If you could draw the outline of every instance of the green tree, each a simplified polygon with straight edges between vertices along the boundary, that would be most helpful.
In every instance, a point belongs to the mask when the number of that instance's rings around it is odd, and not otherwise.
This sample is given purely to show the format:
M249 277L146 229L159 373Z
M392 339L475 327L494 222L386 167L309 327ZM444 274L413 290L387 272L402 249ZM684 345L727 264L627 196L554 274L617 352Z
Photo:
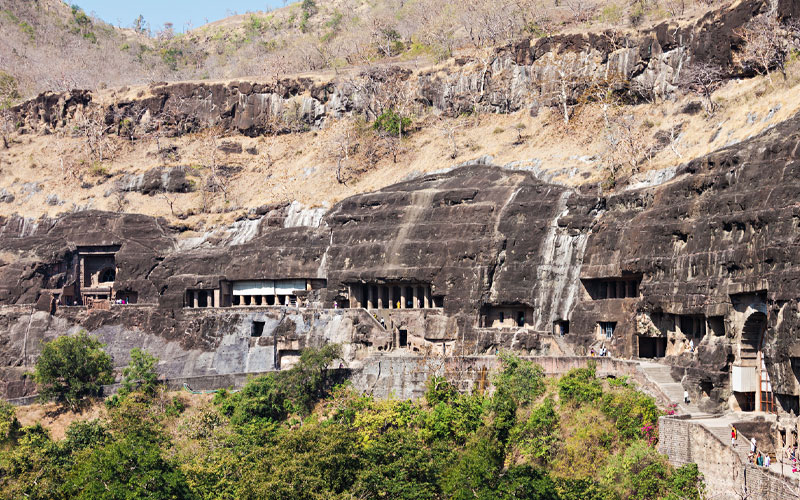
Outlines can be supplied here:
M493 378L492 382L498 390L502 389L513 398L518 406L525 406L536 400L545 390L544 377L544 371L542 367L530 361L522 359L513 353L501 352L499 356L503 367Z
M139 390L144 393L151 396L155 394L158 375L155 368L158 362L158 358L138 348L133 348L130 353L131 359L129 364L123 371L120 393L124 396L134 391Z
M136 435L122 437L104 445L87 450L87 454L81 457L69 476L65 485L67 496L79 500L115 500L119 499L132 500L137 499L160 500L188 499L195 498L188 486L184 475L162 454L159 443L141 439Z
M61 443L62 448L68 452L73 453L87 448L91 448L103 444L109 440L111 436L103 423L98 419L86 421L76 421L70 424L66 431L65 439Z
M58 444L52 441L46 429L38 424L22 428L18 433L15 445L7 451L0 452L0 498L44 500L63 497L60 492L63 484L63 473L70 466L65 461Z
M39 396L42 401L54 400L59 404L75 411L86 402L87 398L100 395L102 391L102 385L113 382L112 358L102 350L103 344L82 331L77 336L62 336L44 345L41 354L37 360L33 376L39 388Z
M447 497L456 500L493 500L497 498L496 492L500 473L504 461L503 446L491 436L483 435L479 433L470 440L454 465L446 474L444 480L444 489Z

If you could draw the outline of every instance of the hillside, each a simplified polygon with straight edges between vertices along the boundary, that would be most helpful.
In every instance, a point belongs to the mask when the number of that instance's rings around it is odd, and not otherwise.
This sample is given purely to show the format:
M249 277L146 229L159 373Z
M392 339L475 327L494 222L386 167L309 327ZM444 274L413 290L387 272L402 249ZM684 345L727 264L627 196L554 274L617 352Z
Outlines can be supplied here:
M44 91L57 91L77 88L93 90L162 81L279 77L310 71L331 71L383 61L441 61L459 53L499 46L527 36L540 36L594 29L632 29L666 19L689 19L709 9L712 2L642 2L630 4L608 0L562 3L527 0L479 1L463 5L444 0L377 0L304 0L270 12L244 13L179 33L174 26L150 26L145 19L121 20L126 27L116 27L90 16L76 5L57 0L1 0L0 11L0 70L17 79L22 99Z
M679 164L754 135L793 115L800 105L795 97L800 69L782 39L771 42L787 56L783 73L759 69L757 57L739 44L744 33L764 33L760 19L788 35L795 27L774 14L759 15L766 3L750 0L706 8L703 17L673 16L664 22L637 20L640 25L607 31L599 19L588 27L562 22L559 35L519 37L523 32L509 31L513 44L484 49L461 38L457 55L408 60L396 53L381 62L370 56L357 65L291 76L283 65L270 77L235 80L197 80L43 95L5 112L4 148L0 150L0 215L21 214L30 218L90 208L168 217L190 237L254 214L263 206L280 206L296 201L308 207L329 206L345 197L473 160L531 170L543 179L569 185L598 183L610 190L666 179ZM233 44L255 15L241 15L157 43L188 43L199 50L211 43ZM335 3L316 6L304 29L263 29L261 36L305 36L327 24L315 24L338 11L361 12L368 7ZM88 42L92 51L110 47L124 35L144 44L156 42L142 34L108 28L106 41ZM244 45L235 50L219 49L215 57L233 53L255 62L269 59L249 56ZM274 21L303 9L299 3L269 14ZM75 12L38 7L39 15L74 16ZM408 120L401 129L380 120ZM219 59L211 65L223 69L227 63ZM485 43L507 42L495 37ZM371 16L384 11L368 8ZM564 14L564 5L551 12Z

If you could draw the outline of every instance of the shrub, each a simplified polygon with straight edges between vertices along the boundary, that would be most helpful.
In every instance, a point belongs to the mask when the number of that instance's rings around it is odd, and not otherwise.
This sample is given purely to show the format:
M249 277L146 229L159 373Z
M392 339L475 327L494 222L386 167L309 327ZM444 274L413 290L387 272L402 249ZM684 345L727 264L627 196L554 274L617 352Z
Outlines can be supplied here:
M20 424L16 417L16 411L14 406L4 401L0 400L0 444L13 440L20 428Z
M66 438L62 443L62 447L69 452L73 452L101 445L110 439L110 434L103 423L97 419L86 421L76 421L69 425L66 431Z
M113 382L112 358L102 350L103 344L81 331L77 336L63 336L45 344L35 366L34 379L39 387L39 398L45 401L52 399L74 411L84 403L88 397L101 395L102 385Z
M641 436L644 428L650 427L654 429L661 413L652 398L631 388L625 387L603 395L601 405L602 412L613 420L621 437L625 439L633 439ZM644 431L649 434L648 438L656 438L656 434L652 431Z
M407 134L409 128L412 122L411 118L402 115L391 109L384 112L375 120L373 127L376 131L388 133L393 136L400 137Z
M223 414L231 417L231 422L236 425L258 422L264 423L282 421L291 412L307 414L319 400L327 395L330 388L330 381L327 375L328 366L341 355L341 346L337 344L328 344L320 348L308 348L303 351L299 360L291 369L274 374L269 374L255 378L248 382L240 392L232 395L218 394L214 399Z
M521 427L516 428L512 437L512 441L517 443L523 454L541 463L547 463L555 455L559 441L559 417L555 410L555 404L552 398L548 398L535 407L528 418Z
M600 383L596 378L596 368L594 364L590 363L586 368L579 368L571 370L558 380L559 394L560 398L566 402L579 403L593 402L602 396L602 388Z

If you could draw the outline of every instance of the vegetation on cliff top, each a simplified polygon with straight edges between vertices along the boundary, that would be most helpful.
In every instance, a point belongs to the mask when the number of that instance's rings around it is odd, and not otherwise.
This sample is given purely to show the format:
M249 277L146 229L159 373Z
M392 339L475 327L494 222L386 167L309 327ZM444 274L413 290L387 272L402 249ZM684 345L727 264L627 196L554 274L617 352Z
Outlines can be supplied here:
M318 350L307 350L291 370L254 378L240 393L218 392L213 400L156 392L151 394L134 391L109 402L106 414L100 419L72 422L63 440L53 440L42 425L20 426L10 406L0 407L0 496L7 498L52 498L353 499L357 498L458 499L534 498L545 499L698 499L704 487L694 464L675 470L655 449L655 426L660 413L652 399L637 391L623 379L599 380L592 365L570 372L559 379L546 379L540 367L513 356L503 356L503 369L494 378L494 393L461 394L444 378L431 378L424 398L418 401L380 400L358 393L346 385L336 385L327 367L340 355L335 345ZM146 380L146 360L138 359L137 378Z

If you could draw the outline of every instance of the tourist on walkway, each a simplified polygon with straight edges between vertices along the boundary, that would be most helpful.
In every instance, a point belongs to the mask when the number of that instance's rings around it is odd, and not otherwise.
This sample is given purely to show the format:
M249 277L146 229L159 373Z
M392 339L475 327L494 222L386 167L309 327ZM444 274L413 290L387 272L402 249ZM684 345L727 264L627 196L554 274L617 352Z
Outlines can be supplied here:
M756 444L756 439L757 438L753 437L751 439L751 453L755 454L756 452L757 447Z
M689 342L689 351L693 353L695 348L694 343L692 338Z
M736 448L734 447L736 446L737 432L734 426L731 426L731 441L732 447Z
M764 462L763 457L761 453L759 453L757 455L756 464L758 467L763 466Z
M685 390L684 393L684 400L685 404L689 404L690 400L688 391Z
M769 454L766 454L764 461L764 466L767 468L769 468L771 464L771 459Z

